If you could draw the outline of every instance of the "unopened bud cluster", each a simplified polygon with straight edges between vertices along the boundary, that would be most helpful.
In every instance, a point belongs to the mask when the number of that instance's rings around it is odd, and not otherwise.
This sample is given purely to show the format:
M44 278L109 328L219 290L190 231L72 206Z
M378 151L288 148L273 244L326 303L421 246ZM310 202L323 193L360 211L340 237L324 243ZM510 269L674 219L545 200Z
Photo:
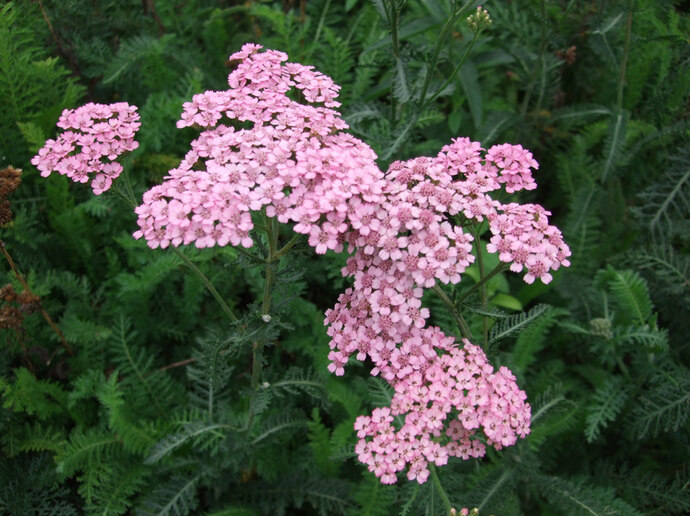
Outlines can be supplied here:
M477 33L488 28L492 22L488 12L480 6L478 6L476 11L468 17L466 21L469 28L475 33Z

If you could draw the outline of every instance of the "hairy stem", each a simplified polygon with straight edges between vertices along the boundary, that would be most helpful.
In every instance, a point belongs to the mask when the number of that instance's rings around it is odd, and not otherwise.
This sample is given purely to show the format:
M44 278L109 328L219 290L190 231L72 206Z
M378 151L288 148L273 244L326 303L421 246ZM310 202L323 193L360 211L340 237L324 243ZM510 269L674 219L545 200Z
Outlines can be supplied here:
M289 251L299 240L302 235L300 234L296 234L296 235L292 237L290 241L289 241L276 253L274 258L277 259L281 257Z
M444 303L448 306L464 338L472 339L472 335L468 325L467 324L462 315L457 309L455 305L452 301L446 294L438 285L434 285L433 289Z
M451 75L445 82L437 91L437 92L424 103L420 109L423 109L427 105L434 101L449 84L453 81L457 74L460 70L471 53L474 46L478 38L479 32L475 32L469 46L468 47L459 63L456 67Z
M523 117L526 115L531 97L534 85L540 72L543 72L544 55L548 44L548 37L546 27L546 9L545 0L541 0L540 4L541 18L541 40L536 64L531 74L529 82L527 86L525 94L520 111Z
M479 232L475 229L473 229L474 241L477 257L478 266L480 275L480 282L485 276L485 272L483 254ZM484 282L480 288L480 297L483 311L486 311L488 306L486 282ZM482 315L483 327L483 344L486 348L488 341L488 318L486 315Z
M262 316L270 316L270 311L272 299L272 293L275 280L275 262L277 261L278 233L278 221L274 218L266 223L267 230L268 250L265 267L265 278L263 299L262 306ZM252 348L253 360L252 366L251 385L253 391L257 389L259 385L261 377L263 362L263 351L265 343L262 337L253 342Z
M419 104L420 108L426 104L426 97L432 76L437 66L440 53L447 35L451 31L453 26L458 19L468 14L470 8L474 2L472 0L468 0L462 7L452 14L450 18L446 21L441 30L432 53L432 58L427 69L422 88L419 100Z
M176 255L181 258L184 263L199 277L207 289L214 297L230 320L235 323L239 323L239 319L225 302L222 297L215 288L211 282L203 273L187 256L174 246L170 247Z
M504 263L500 263L485 276L468 290L461 295L457 301L458 304L462 303L462 302L479 289L495 276L508 268L508 265Z
M434 464L429 464L429 467L434 487L443 502L445 510L445 514L447 515L451 514L452 506L448 496L443 487L437 474L436 469Z

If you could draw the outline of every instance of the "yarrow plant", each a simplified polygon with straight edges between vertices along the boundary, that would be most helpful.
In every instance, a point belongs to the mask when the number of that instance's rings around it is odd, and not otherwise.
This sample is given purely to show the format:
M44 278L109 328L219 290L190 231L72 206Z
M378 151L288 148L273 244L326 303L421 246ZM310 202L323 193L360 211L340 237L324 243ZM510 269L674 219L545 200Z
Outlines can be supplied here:
M74 110L64 110L58 122L58 127L65 129L56 140L48 140L45 145L31 161L45 178L54 171L67 176L75 182L86 183L91 179L91 184L94 194L100 195L111 187L112 181L118 177L123 170L122 165L114 160L125 152L135 150L139 145L133 138L140 126L140 119L136 106L122 102L108 105L90 103Z
M304 236L318 254L346 249L351 255L342 273L355 279L352 287L343 292L325 318L330 339L329 371L342 376L350 356L371 363L371 373L385 379L395 391L390 407L380 407L356 420L358 458L384 483L397 482L397 474L406 469L408 479L424 483L430 474L429 464L444 465L450 456L466 459L485 455L487 445L500 449L529 434L530 406L511 372L504 366L495 371L480 347L472 343L465 329L461 343L426 322L431 312L421 304L424 289L459 283L474 260L482 223L492 235L486 251L497 254L503 268L524 273L524 281L550 283L553 271L568 264L569 250L559 230L547 222L549 213L539 205L503 204L489 194L502 191L508 194L537 188L531 172L538 166L530 152L517 145L496 145L487 150L466 138L455 139L436 156L393 162L385 173L376 165L377 156L367 144L345 132L348 126L336 110L339 87L332 80L309 66L289 62L286 54L249 43L229 58L236 67L228 77L229 90L202 92L186 103L178 127L198 127L203 129L178 167L171 170L165 180L145 193L142 204L135 209L139 227L133 237L145 239L151 248L196 244L198 248L227 245L253 247L253 211L288 225ZM125 104L107 106L90 105L64 114L58 126L82 132L67 131L46 146L33 161L45 175L54 169L84 183L89 172L98 173L92 184L95 194L105 191L122 169L118 164L102 165L101 157L115 158L120 152L137 147L131 137L138 126L136 111ZM272 320L265 302L263 321ZM83 147L75 156L75 143Z

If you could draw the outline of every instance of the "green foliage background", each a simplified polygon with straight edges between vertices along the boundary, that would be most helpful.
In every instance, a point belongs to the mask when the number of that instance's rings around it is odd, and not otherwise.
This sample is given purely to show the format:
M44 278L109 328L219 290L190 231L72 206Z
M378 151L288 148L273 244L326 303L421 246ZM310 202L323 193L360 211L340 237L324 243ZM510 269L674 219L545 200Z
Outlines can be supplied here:
M10 514L198 514L232 516L272 514L444 514L437 486L405 481L386 487L355 460L353 418L391 399L385 384L354 363L342 378L329 375L323 314L347 282L340 277L341 256L315 257L305 246L277 265L276 315L268 326L260 322L258 305L264 284L252 257L231 248L181 251L210 279L247 328L264 331L268 342L262 388L251 391L252 349L248 337L226 321L220 307L180 257L131 239L136 215L113 195L100 197L56 174L41 179L29 159L54 132L61 111L88 101L108 103L123 100L140 107L140 145L127 164L137 197L178 164L195 133L174 128L183 103L202 90L225 88L226 58L248 40L287 52L292 61L311 64L342 86L342 111L353 133L375 148L383 168L392 160L436 153L454 137L467 136L484 144L518 143L532 150L540 164L537 192L523 194L523 201L541 203L551 212L572 250L572 267L559 270L552 285L526 285L517 277L501 274L489 284L491 326L487 352L494 365L509 366L533 405L532 432L526 440L478 461L454 462L439 470L440 480L454 507L479 507L481 514L687 514L690 510L690 141L689 125L690 30L687 2L648 0L522 0L481 2L493 19L453 81L445 84L473 39L462 18L453 24L436 62L429 56L457 2L449 0L248 1L17 0L0 7L0 166L23 168L21 188L10 197L16 217L0 231L4 246L75 353L71 356L39 312L25 314L20 328L0 330L0 512ZM437 299L428 298L435 323L454 333L453 320ZM469 299L468 323L479 335L487 312L476 307L477 295ZM0 275L21 292L19 279L3 259ZM467 280L446 294L457 297L479 277L470 269ZM432 101L418 108L426 76Z

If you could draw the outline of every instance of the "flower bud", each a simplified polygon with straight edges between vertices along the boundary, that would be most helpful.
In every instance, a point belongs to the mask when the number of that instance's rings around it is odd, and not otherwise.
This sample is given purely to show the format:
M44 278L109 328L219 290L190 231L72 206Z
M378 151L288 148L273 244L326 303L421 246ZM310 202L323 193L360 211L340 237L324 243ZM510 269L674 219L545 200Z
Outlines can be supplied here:
M492 21L487 11L478 6L476 11L468 17L466 21L469 28L476 34L487 28L491 25Z

